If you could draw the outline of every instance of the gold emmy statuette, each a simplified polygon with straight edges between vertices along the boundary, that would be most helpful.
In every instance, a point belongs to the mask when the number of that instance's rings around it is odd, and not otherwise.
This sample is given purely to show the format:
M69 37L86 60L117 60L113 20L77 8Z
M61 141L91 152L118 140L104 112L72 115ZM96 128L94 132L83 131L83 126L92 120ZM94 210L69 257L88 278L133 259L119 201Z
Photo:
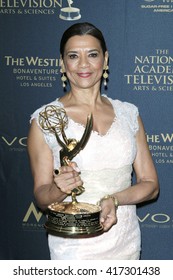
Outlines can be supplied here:
M72 202L60 202L62 203L55 202L48 206L48 218L45 227L48 232L54 235L73 237L88 237L97 235L103 233L103 228L99 221L101 209L98 205L87 203L77 201L76 196L80 194L85 191L84 187L80 185L80 187L73 189L71 194ZM88 116L86 125L84 133L80 141L78 141L75 139L67 139L64 130L68 124L68 119L65 111L62 107L51 105L45 106L45 110L40 113L39 118L39 125L43 130L47 130L55 135L57 141L62 148L60 151L60 156L61 166L65 165L69 165L71 160L84 148L89 138L92 129L93 123L92 115Z

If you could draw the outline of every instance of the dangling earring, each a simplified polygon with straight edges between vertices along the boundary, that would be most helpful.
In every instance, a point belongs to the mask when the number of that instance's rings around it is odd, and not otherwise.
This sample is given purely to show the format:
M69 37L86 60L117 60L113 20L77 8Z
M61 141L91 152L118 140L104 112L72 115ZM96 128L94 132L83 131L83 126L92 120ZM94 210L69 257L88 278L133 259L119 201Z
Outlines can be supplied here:
M65 83L67 80L67 78L64 73L66 73L62 71L64 70L60 69L60 71L62 74L61 79L63 88L67 87L66 86L66 83Z
M108 73L108 69L109 69L108 65L106 66L105 66L103 75L104 81L104 86L107 87L107 81L109 74Z

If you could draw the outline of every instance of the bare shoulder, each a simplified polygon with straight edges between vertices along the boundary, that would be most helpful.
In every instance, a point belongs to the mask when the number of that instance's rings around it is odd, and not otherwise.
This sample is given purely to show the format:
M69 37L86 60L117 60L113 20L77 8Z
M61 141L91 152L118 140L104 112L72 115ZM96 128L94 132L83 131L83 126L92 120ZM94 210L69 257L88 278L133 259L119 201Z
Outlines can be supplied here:
M38 125L35 119L33 119L31 123L31 124L28 136L28 141L31 141L33 138L38 137L42 135L41 130Z
M31 151L38 149L36 150L40 150L40 149L44 147L42 146L47 146L47 145L44 138L43 134L35 119L33 119L31 124L27 140L28 151L29 151L33 150Z
M146 142L147 141L145 129L143 121L140 115L139 114L137 118L138 122L139 128L137 132L137 139L142 140L143 138Z

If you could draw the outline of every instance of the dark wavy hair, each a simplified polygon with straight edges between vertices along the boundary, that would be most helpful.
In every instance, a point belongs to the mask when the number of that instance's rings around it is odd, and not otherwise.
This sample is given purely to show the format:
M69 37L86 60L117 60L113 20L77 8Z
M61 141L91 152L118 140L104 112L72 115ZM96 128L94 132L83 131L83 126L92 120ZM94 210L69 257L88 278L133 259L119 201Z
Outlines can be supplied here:
M72 37L76 35L81 36L86 35L90 35L94 37L99 40L103 53L104 55L107 50L106 44L105 40L101 31L92 24L87 22L83 22L85 23L78 23L74 24L67 29L63 34L60 44L60 53L63 59L65 46L68 40Z

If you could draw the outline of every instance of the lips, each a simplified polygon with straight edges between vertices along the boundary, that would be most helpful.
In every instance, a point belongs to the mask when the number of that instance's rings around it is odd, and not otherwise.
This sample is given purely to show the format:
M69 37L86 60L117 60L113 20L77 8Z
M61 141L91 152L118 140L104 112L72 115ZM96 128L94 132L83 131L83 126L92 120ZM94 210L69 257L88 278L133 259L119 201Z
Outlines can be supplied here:
M82 78L87 78L91 76L91 73L90 72L87 72L83 73L78 73L78 76Z

